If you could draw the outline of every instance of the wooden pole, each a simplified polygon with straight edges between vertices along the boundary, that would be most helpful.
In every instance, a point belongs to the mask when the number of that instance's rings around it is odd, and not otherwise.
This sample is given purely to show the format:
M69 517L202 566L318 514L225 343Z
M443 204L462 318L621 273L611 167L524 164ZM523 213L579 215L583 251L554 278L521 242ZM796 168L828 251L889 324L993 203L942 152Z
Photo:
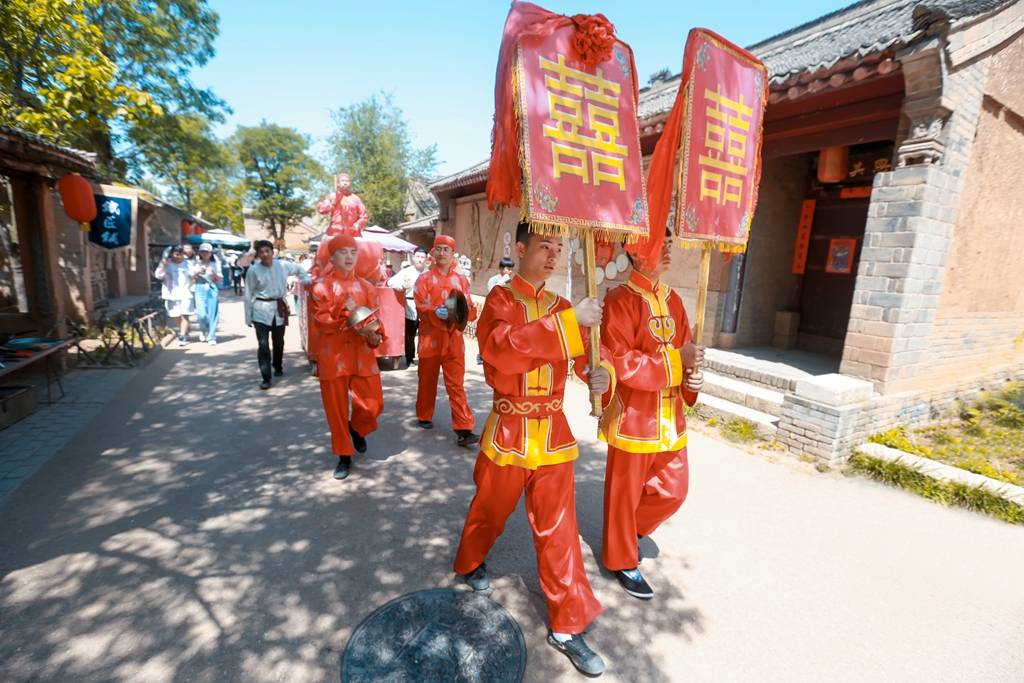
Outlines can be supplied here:
M709 278L711 251L712 253L712 244L708 242L703 242L701 246L701 257L699 273L695 324L694 333L694 343L698 345L702 344Z
M586 287L587 297L596 299L598 295L596 276L595 238L593 231L586 231L584 238ZM600 329L596 327L589 327L589 365L592 370L598 368L600 364ZM599 418L602 414L602 393L591 393L592 408L591 415Z

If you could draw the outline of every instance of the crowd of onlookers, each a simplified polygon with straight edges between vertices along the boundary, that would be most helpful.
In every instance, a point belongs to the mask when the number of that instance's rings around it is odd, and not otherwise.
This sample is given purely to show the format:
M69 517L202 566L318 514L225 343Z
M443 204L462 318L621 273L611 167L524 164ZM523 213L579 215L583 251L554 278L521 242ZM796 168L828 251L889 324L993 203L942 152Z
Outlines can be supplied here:
M199 341L216 346L219 311L219 291L231 288L236 295L244 295L246 275L256 256L254 250L241 251L220 248L204 242L197 247L187 243L166 248L153 276L161 283L161 297L164 301L169 323L176 330L180 346L191 342L192 320L196 320ZM406 300L406 353L408 366L414 363L417 315L411 300L416 278L430 265L426 249L419 248L402 263L398 273L385 261L381 263L377 285L390 287L404 293ZM299 277L290 274L287 280L288 304L293 314L299 310ZM293 255L287 253L277 256L282 260L296 263L307 273L313 265L313 258L306 254ZM470 277L470 261L467 257L456 255L459 271ZM504 280L508 278L503 258L502 268L492 280Z

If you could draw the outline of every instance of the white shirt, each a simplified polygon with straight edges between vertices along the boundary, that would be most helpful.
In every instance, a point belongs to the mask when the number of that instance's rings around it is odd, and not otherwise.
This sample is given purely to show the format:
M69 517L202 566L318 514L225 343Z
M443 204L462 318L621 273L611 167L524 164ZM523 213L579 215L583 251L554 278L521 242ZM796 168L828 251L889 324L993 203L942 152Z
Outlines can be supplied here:
M247 325L253 322L257 322L267 325L281 325L284 321L277 313L276 299L285 299L287 294L287 277L295 274L302 282L310 282L310 277L299 264L274 258L272 265L268 268L258 261L254 262L247 272L245 283L245 320Z
M417 314L413 294L416 281L422 273L411 264L404 267L387 281L387 286L393 289L404 289L405 293L405 318L411 320L417 320Z
M511 276L507 276L503 275L499 272L490 278L487 283L487 290L488 294L495 286L499 286L511 280Z
M192 274L192 266L187 259L177 264L172 260L166 264L162 263L155 268L154 276L162 281L161 290L161 298L165 300L178 301L186 301L191 298L193 285Z

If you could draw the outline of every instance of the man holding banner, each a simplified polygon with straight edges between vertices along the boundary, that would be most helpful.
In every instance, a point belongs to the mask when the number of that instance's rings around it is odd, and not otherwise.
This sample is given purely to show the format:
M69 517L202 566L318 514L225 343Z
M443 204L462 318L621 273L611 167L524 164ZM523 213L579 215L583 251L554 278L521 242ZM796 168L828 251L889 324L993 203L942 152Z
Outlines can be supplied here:
M574 463L579 453L562 408L569 361L575 359L574 370L597 394L607 392L611 381L608 366L587 372L583 327L600 326L602 308L596 299L585 299L576 307L544 286L562 258L561 236L531 234L528 223L520 223L515 240L520 269L510 282L495 287L488 296L477 329L486 381L494 390L493 407L485 425L474 473L477 490L468 510L453 569L477 592L490 590L485 560L525 490L526 506L536 551L538 572L548 608L549 643L569 656L574 665L587 675L600 675L604 661L586 645L581 632L602 611L585 574L575 511Z
M682 298L660 279L671 264L671 241L666 239L654 264L630 258L635 269L627 282L606 293L601 336L602 347L615 370L616 386L601 421L600 438L608 444L605 481L602 560L628 594L644 600L653 598L653 591L639 570L638 538L650 534L682 505L688 490L685 406L694 406L704 378L697 368L703 360L703 348L694 344Z
M619 383L602 426L601 437L609 443L605 488L603 561L630 595L643 599L653 598L653 591L638 569L637 537L649 534L681 505L688 489L684 404L693 405L702 386L703 349L691 343L702 339L711 251L745 252L756 201L761 169L760 146L767 87L766 69L756 57L704 28L690 31L685 50L682 83L653 155L648 180L651 226L667 225L674 188L676 192L675 233L682 248L702 248L694 335L690 335L689 322L679 296L658 281L669 265L670 242L661 230L652 230L649 238L626 247L635 269L629 281L606 296L608 315L601 339L616 368Z

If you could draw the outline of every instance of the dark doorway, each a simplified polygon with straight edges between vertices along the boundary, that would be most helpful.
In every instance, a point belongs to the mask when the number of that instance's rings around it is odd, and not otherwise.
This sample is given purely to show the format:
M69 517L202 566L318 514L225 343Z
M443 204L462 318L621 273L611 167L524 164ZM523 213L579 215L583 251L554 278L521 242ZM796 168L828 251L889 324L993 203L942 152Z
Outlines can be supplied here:
M841 356L850 315L860 254L862 246L870 199L866 197L818 199L816 203L801 292L798 346L809 351Z

